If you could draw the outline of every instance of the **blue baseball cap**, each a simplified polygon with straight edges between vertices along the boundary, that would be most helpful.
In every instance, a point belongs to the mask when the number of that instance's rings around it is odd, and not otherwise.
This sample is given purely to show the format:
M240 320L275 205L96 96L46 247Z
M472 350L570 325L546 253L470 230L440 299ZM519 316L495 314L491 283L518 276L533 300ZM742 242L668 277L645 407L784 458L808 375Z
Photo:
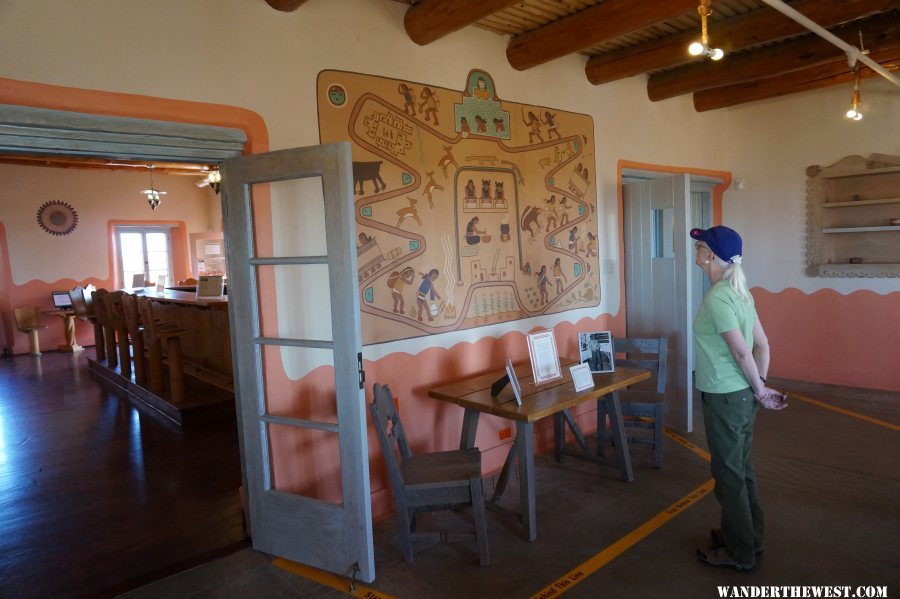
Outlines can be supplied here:
M695 239L703 242L721 259L726 262L731 262L740 264L742 253L742 240L739 234L731 228L719 225L706 230L693 228L690 232L690 236Z

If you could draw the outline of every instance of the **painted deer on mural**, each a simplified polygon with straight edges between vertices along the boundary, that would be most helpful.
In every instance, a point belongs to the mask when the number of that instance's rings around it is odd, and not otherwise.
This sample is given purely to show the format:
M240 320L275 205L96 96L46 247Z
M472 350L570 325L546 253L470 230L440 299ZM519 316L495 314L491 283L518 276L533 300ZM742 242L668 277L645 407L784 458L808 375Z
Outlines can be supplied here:
M423 194L427 199L429 203L429 207L433 209L433 200L432 193L434 189L440 190L444 190L443 186L439 185L434 181L433 172L425 172L427 179L424 190L423 189Z
M417 200L411 197L407 196L409 206L396 211L398 218L396 226L399 229L405 218L411 218L415 220L421 228L422 222L418 216L416 206Z
M446 180L448 176L447 168L451 163L455 168L459 169L459 166L452 154L452 146L442 146L446 153L442 156L437 165L442 168L443 174Z

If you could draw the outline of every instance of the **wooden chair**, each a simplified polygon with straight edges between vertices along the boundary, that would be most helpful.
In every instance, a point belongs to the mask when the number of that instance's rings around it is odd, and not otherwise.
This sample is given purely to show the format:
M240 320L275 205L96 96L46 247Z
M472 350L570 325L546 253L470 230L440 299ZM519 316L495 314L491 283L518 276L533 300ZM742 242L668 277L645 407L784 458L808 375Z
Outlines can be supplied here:
M121 302L124 314L127 333L131 340L132 348L132 355L134 366L135 382L142 386L146 384L147 378L145 363L145 347L143 329L136 297L130 294L125 294L121 296Z
M93 303L92 293L94 288L91 284L87 287L77 286L70 290L69 294L76 317L83 321L91 323L94 330L96 361L105 361L106 357L103 329L97 318Z
M117 339L118 346L118 365L120 370L120 374L127 379L131 379L131 354L129 338L122 301L122 297L127 294L123 291L114 291L106 294L103 298L106 307L107 317Z
M14 308L14 313L16 324L18 330L28 335L30 347L30 356L41 356L40 345L38 335L39 330L47 327L40 324L40 309L36 306L28 305Z
M416 455L412 454L389 388L385 385L375 384L373 401L370 410L384 456L396 505L400 543L404 561L413 563L412 537L423 533L414 533L416 513L472 505L475 533L480 565L489 565L489 556L481 472L481 452L477 449L448 451Z
M651 370L651 378L618 393L620 400L626 429L634 431L644 428L652 429L652 435L636 435L628 437L629 443L651 445L654 449L654 467L660 468L662 464L663 420L666 381L667 338L613 338L614 354L625 354L625 358L616 358L615 365ZM601 401L598 405L598 452L602 453L606 438L605 424L607 419L605 404Z
M180 336L190 332L186 329L181 329L173 325L163 325L158 323L153 313L153 304L151 300L145 297L136 297L136 299L143 328L143 339L149 353L149 370L150 388L156 395L161 395L164 389L163 376L163 355L162 346L164 340L166 345L165 361L167 362L169 374L169 394L171 403L178 404L184 402L184 371L182 357Z
M101 288L92 292L92 304L99 324L102 330L102 335L106 356L106 363L107 367L114 370L118 365L118 360L115 330L109 315L105 298L109 293L106 289Z

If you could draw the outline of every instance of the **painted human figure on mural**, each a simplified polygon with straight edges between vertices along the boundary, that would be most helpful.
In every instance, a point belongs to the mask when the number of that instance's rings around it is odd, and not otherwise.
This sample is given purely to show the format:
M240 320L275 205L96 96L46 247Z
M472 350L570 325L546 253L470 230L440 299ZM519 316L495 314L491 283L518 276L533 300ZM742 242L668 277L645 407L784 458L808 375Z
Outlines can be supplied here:
M437 109L439 105L439 100L436 93L426 86L422 90L420 94L420 99L423 101L419 103L419 112L425 115L425 121L433 120L434 125L439 125L437 113Z
M476 199L476 188L473 180L469 179L466 185L464 193L464 199Z
M567 210L569 207L567 203L567 196L561 196L559 203L560 222L560 226L565 226L569 221L569 216Z
M545 232L549 232L551 228L555 229L558 225L558 214L555 195L551 195L551 197L546 201L547 205L546 228Z
M441 297L434 288L433 282L439 277L439 269L432 269L427 273L420 273L422 280L417 293L417 309L418 307L417 317L418 321L423 321L422 314L424 308L429 321L434 321L427 300L441 299Z
M468 245L476 245L481 242L481 235L484 235L487 231L478 229L478 225L480 221L479 217L475 215L467 224L465 238Z
M491 99L491 91L487 88L485 78L479 77L475 88L473 88L472 95L478 99L487 100Z
M522 113L522 119L525 126L530 128L529 135L529 143L533 143L534 136L541 142L545 141L541 136L541 120L531 111L528 112L528 119L525 118L523 108Z
M547 303L549 299L547 288L548 280L546 265L542 265L540 271L534 275L538 278L538 286L540 294L540 299L541 303Z
M598 246L597 237L591 233L593 232L588 231L587 234L588 241L586 251L586 257L594 257L598 255Z
M471 132L470 126L466 117L461 117L460 122L460 133L463 134L463 137L467 137Z
M568 247L569 251L573 252L577 257L578 253L578 242L580 238L578 234L578 230L577 226L573 226L569 233L569 240Z
M551 139L554 133L559 140L561 137L558 131L557 125L555 121L556 115L555 113L551 113L545 110L544 117L541 122L547 126L547 132L548 140Z
M506 131L505 124L502 118L494 118L493 121L495 128L495 132L504 132Z
M554 263L552 271L555 280L556 286L556 294L559 295L563 292L563 279L568 285L568 280L562 270L561 264L561 260L558 256Z
M414 95L414 91L406 83L400 83L398 87L398 93L400 93L403 99L404 103L403 109L406 114L415 117L416 113Z
M476 132L481 133L487 133L487 121L479 115L475 115L476 128Z
M402 293L405 286L412 284L414 280L415 272L412 267L406 267L400 271L393 271L387 280L387 285L391 290L393 301L393 312L403 314L405 305Z

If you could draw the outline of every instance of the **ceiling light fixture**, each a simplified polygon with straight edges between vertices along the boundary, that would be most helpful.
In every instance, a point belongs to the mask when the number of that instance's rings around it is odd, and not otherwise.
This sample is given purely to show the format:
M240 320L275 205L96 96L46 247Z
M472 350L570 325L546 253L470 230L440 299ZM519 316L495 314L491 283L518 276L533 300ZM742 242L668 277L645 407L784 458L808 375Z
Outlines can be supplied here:
M153 178L153 173L154 165L149 165L150 179L150 189L141 190L141 193L147 196L147 201L152 211L155 210L162 201L161 195L166 195L168 192L157 190L154 185Z
M209 172L207 177L207 181L209 185L214 191L218 195L220 191L221 180L221 176L220 172L216 169Z
M701 0L697 10L700 15L702 28L700 41L696 41L690 44L688 48L688 53L693 56L705 56L715 61L717 61L724 57L724 51L718 48L710 48L709 45L707 19L712 13L710 6L711 0Z
M853 84L853 88L851 96L851 108L846 113L847 118L858 121L862 119L863 115L859 110L860 95L859 88L859 82L860 76L858 63L853 68L854 73Z

